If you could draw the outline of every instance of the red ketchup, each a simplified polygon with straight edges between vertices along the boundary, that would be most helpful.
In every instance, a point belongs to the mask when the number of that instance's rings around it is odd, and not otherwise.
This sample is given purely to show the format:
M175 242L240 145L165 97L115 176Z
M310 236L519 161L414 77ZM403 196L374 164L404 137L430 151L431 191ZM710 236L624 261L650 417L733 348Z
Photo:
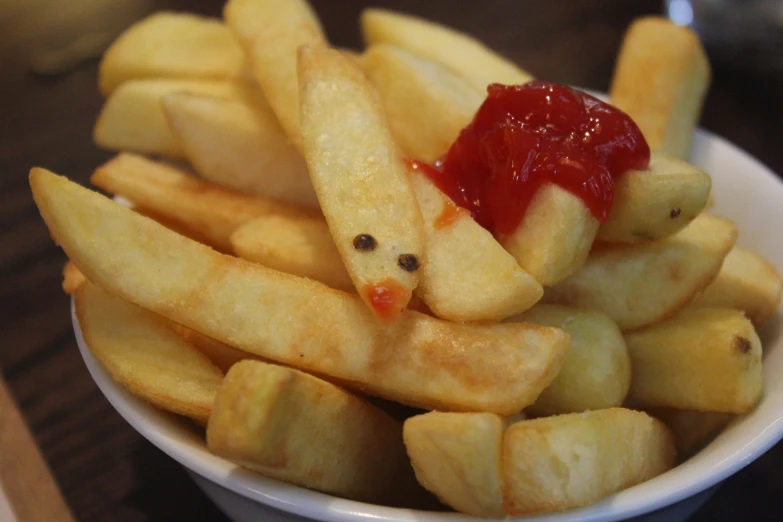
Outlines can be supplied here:
M649 147L637 125L623 112L585 93L552 83L535 81L519 86L489 85L487 97L470 124L463 130L446 155L435 168L426 168L420 164L415 165L460 206L469 210L477 222L497 236L509 235L517 228L538 188L545 183L553 183L581 198L599 222L607 222L614 195L614 179L629 169L642 170L648 168L650 156Z
M411 296L409 292L396 281L392 279L385 279L376 283L365 285L364 290L364 294L367 300L371 305L377 316L383 320L389 322L393 322L405 308Z

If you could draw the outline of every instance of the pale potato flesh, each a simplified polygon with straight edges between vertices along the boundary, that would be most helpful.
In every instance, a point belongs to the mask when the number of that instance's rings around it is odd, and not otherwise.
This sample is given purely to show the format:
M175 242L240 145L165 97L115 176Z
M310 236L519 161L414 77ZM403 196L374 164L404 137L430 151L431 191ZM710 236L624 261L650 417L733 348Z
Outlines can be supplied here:
M616 324L605 314L597 310L579 309L556 305L539 304L511 320L559 328L570 334L571 345L560 373L552 383L526 411L538 416L597 410L622 405L631 384L631 363L623 336Z
M676 453L671 433L664 424L642 412L619 408L612 408L582 413L575 413L532 420L523 420L512 425L504 432L503 467L506 511L511 515L523 515L551 511L559 511L591 504L606 496L650 479L675 466Z
M245 82L193 79L139 79L126 81L113 91L102 108L93 131L94 142L101 148L159 155L175 158L185 157L182 145L172 131L165 116L162 101L166 95L182 92L202 94L225 98L256 99L262 97L258 88Z
M427 261L423 256L426 243L421 214L407 172L407 168L390 132L377 92L354 62L336 50L314 47L303 47L299 54L302 147L316 193L333 238L355 287L370 309L383 320L393 321L406 306L419 281L418 267ZM372 297L376 287L392 287L399 290L388 306L380 308ZM375 239L375 248L361 249L354 245L356 237L363 234L370 235ZM415 264L407 268L402 260L413 257Z
M303 45L318 46L326 45L326 40L316 14L306 0L229 0L224 7L223 14L227 24L243 48L254 76L280 123L291 141L298 146L300 142L300 106L297 73L297 50Z
M632 363L632 380L629 398L644 405L729 413L746 413L752 410L762 396L762 351L760 341L751 323L741 311L716 308L685 309L672 319L626 335L626 340Z
M505 426L502 417L487 413L453 413L431 412L406 419L403 429L405 446L420 484L433 493L443 502L458 511L481 517L504 517L501 466L502 443Z
M729 220L705 214L701 214L677 234L661 240L630 245L604 245L594 248L583 267L575 274L545 292L545 302L601 310L611 317L623 331L634 330L666 319L689 305L717 276L724 259L734 245L737 235L736 227Z
M104 197L43 169L32 169L30 179L35 201L55 240L91 281L122 297L217 340L269 359L333 378L354 389L419 407L456 411L484 411L511 416L530 404L558 374L569 344L569 335L557 329L526 324L476 325L450 323L412 311L404 313L393 325L380 324L358 298L329 288L321 284L279 272L220 253L180 235Z
M485 92L476 88L465 79L439 63L390 45L379 44L371 46L364 54L361 62L363 69L380 94L392 133L404 154L411 158L433 163L447 153L451 145L457 138L461 130L470 123L475 113L485 98Z
M115 380L133 394L162 409L189 417L203 424L208 418L223 375L208 359L169 328L167 320L122 299L109 294L87 281L75 293L75 309L86 345L94 356Z
M618 56L610 91L611 103L629 115L641 129L652 151L665 153L680 159L686 158L689 152L693 133L700 118L703 101L709 85L711 73L708 58L697 34L691 29L659 17L643 17L634 21L626 33Z
M304 206L317 207L318 203L304 160L285 134L269 105L262 99L228 99L211 96L181 93L167 95L163 100L164 110L172 132L183 148L185 156L199 174L206 179L236 190Z
M266 215L305 216L318 215L316 210L284 203L259 196L253 196L237 192L192 176L174 167L133 154L122 153L97 169L90 180L94 185L108 192L126 198L146 211L150 212L154 218L160 217L186 232L189 237L202 238L211 246L225 252L232 252L230 236L242 224L256 217Z
M489 84L498 83L510 85L523 84L533 79L531 75L509 60L501 56L474 38L458 31L411 15L375 8L368 8L363 11L361 17L362 34L367 45L388 44L405 49L445 65L464 77L477 89L484 93Z
M220 80L249 79L242 50L227 27L219 20L202 17L186 13L157 12L133 24L116 39L103 55L99 68L99 84L102 95L107 96L119 85L127 80L145 78L194 78Z
M649 168L643 171L630 170L615 179L614 198L608 221L600 225L597 238L602 241L631 243L661 239L672 235L688 225L706 207L711 188L711 177L699 169L681 160L659 153L652 153Z
M721 307L742 310L756 327L763 325L775 314L780 302L783 282L775 267L758 254L736 246L726 257L717 277L693 303L692 307Z

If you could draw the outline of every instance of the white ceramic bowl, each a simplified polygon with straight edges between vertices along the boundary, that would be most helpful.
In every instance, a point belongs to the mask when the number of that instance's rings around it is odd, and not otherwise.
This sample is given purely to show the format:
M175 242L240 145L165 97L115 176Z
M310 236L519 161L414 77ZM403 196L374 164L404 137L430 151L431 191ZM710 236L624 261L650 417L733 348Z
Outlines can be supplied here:
M247 471L208 452L201 437L187 421L158 410L137 399L115 384L86 349L76 317L73 321L77 340L86 364L95 381L110 402L132 426L155 445L188 469L202 488L234 521L267 520L299 520L303 517L330 522L368 521L407 522L439 522L447 520L467 520L471 517L449 513L434 513L384 507L346 500L297 487ZM704 450L678 467L654 479L611 496L589 507L554 514L525 517L524 521L605 522L637 517L648 522L685 520L711 493L710 489L760 456L783 437L783 340L780 334L780 317L776 316L760 333L764 344L764 398L754 412L736 420ZM777 228L783 221L783 183L767 168L728 142L701 130L695 137L691 161L712 175L716 205L713 212L734 220L740 231L739 244L761 253L783 274L783 242L778 239Z

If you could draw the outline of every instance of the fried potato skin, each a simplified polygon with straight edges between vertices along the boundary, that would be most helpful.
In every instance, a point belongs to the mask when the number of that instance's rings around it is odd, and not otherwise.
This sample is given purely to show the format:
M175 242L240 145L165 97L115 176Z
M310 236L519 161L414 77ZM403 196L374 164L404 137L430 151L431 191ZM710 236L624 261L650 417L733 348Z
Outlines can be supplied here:
M599 309L611 317L625 333L669 318L686 307L716 278L725 257L736 242L737 229L729 220L705 214L701 214L679 233L662 240L628 245L604 244L593 249L584 266L574 275L545 291L544 302Z
M62 288L64 292L69 295L73 295L86 280L85 276L80 271L73 262L69 261L64 265L62 275L63 275Z
M761 343L751 323L740 311L716 308L696 308L684 310L669 320L629 334L625 336L632 363L632 381L629 397L643 405L732 413L749 413L762 396L762 382Z
M644 413L621 408L613 408L602 410L521 421L511 425L504 434L503 465L506 510L511 516L563 510L590 504L608 495L650 479L673 467L677 458L672 435L664 424Z
M170 329L165 319L115 296L109 294L89 282L84 282L74 294L76 315L86 344L90 351L115 380L133 394L162 409L189 417L200 423L205 423L211 411L215 396L223 375L209 360Z
M114 293L217 340L257 355L337 380L348 387L415 406L452 411L487 411L510 416L530 404L558 373L569 343L569 335L557 329L527 325L475 325L448 323L416 312L407 312L393 325L381 325L356 297L211 250L72 182L42 169L32 169L30 180L36 202L53 236L89 279Z

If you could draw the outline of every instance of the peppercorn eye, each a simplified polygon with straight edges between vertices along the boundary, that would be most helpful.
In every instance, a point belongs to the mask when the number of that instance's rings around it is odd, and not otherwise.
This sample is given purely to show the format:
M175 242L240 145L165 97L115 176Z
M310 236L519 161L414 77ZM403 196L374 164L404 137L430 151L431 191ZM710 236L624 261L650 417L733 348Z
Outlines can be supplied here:
M362 251L371 251L375 249L377 245L377 242L373 236L369 234L358 234L353 240L353 245L355 249Z
M419 268L420 264L418 259L416 255L410 254L403 254L398 257L398 265L404 270L408 272L414 272Z

